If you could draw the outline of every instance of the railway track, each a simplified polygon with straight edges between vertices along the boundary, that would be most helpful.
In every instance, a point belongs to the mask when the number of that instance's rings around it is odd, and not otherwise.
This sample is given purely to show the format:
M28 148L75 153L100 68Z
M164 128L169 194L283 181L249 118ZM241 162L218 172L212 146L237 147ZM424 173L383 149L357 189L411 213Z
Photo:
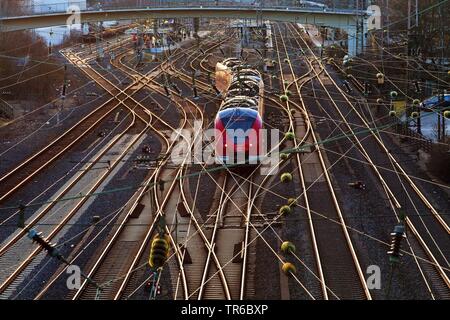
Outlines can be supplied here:
M233 259L240 260L242 257L241 278L239 298L242 299L245 297L246 287L247 259L247 251L250 246L258 238L262 237L257 228L250 220L250 216L255 204L256 200L260 195L260 192L264 189L263 185L271 179L267 175L260 184L256 184L252 181L246 180L250 187L253 185L258 189L254 196L248 198L248 203L247 211L243 212L235 212L233 219L238 219L239 215L243 220L247 219L243 227L245 231L243 234L242 251L234 254ZM216 269L217 264L210 266L212 270L208 269L209 263L208 259L204 272L202 284L199 290L199 298L214 298L222 297L227 294L225 282L222 278L229 279L224 274L220 274L220 270ZM222 287L215 283L213 292L209 293L208 281L215 279L218 284L219 276L222 280ZM279 217L271 221L267 219L260 213L257 218L265 220L265 223L270 227ZM215 239L217 230L221 230L217 226L217 221L213 226L212 241ZM272 249L275 255L281 263L286 262ZM217 212L224 209L220 209L212 213L212 217L216 216L215 221L219 216ZM250 240L250 233L254 231L259 234ZM273 99L266 97L283 109L286 109ZM203 84L206 89L208 86L200 80L196 80L196 83ZM232 196L238 191L236 187L231 192ZM225 260L224 264L230 264L230 260ZM231 197L228 192L225 198L229 199ZM288 116L291 117L291 113L285 110ZM277 147L283 143L285 138L284 137ZM308 123L307 132L311 129ZM279 163L271 169L275 170ZM227 202L231 202L231 206L235 206L231 200ZM238 295L235 288L234 296ZM214 245L214 248L223 247ZM218 208L224 208L223 204ZM210 259L210 252L207 258ZM236 274L232 278L236 279ZM206 297L204 292L208 292ZM247 291L251 292L251 288ZM226 188L221 186L221 189ZM214 250L209 251L214 253ZM295 279L298 280L294 275Z
M60 199L77 186L86 175L91 183L84 187L83 191L90 193L94 192L109 175L114 168L120 163L132 146L136 144L143 136L147 129L148 124L151 122L151 115L148 121L141 116L139 120L135 115L134 110L125 105L133 115L133 121L124 132L113 139L92 162L87 165L85 169L76 175L57 195L56 200ZM1 279L0 292L8 295L15 289L27 273L23 271L31 264L31 268L35 266L42 259L35 259L37 255L41 253L41 247L29 250L35 246L28 240L24 237L27 231L36 224L41 221L54 210L58 211L65 207L57 204L59 202L51 202L29 221L26 229L21 230L12 237L6 243L0 250L0 254L2 263L11 264L12 259L17 261L17 257L23 257L24 253L30 253L25 259L21 260L18 267L10 274L4 273L5 278ZM87 197L82 197L67 213L59 214L58 215L52 214L49 222L57 227L46 229L47 239L52 240L76 214L87 200ZM118 153L119 157L105 160L108 151L111 151L116 144L121 141L126 133L130 132L131 128L135 130L137 134L130 139L125 140L126 146L124 151ZM97 179L93 179L87 174L88 170L94 167L100 161L111 163L110 167ZM148 118L149 114L144 116ZM75 189L77 194L79 190Z
M7 297L11 295L20 284L26 276L30 274L31 270L39 264L45 256L40 247L36 247L25 235L27 230L39 223L39 230L45 233L47 240L56 240L65 229L67 223L76 217L78 212L82 209L89 199L88 197L83 197L67 203L61 203L53 202L43 206L27 225L26 229L21 230L8 240L1 250L0 265L16 265L19 261L19 266L11 273L3 272L0 281L0 291L3 297ZM134 117L132 123L95 156L93 160L68 183L59 193L57 199L65 195L76 196L82 192L91 193L99 188L122 161L130 150L142 137L145 130L141 127L137 129L135 123L136 119ZM101 164L110 161L110 165L107 169ZM92 169L101 168L103 166L104 170L88 171Z
M86 280L80 289L70 294L70 299L129 299L142 287L142 270L147 262L146 255L159 222L163 219L167 222L165 229L170 239L172 254L164 268L170 270L174 299L248 299L249 251L255 240L260 238L268 245L255 219L262 219L266 228L272 228L272 224L282 219L282 214L270 219L260 212L255 218L256 200L267 190L264 186L271 181L270 175L260 179L254 170L250 175L228 171L216 182L218 189L222 191L217 208L213 208L205 222L196 210L196 204L186 192L187 158L173 168L168 165L168 155L177 145L177 140L169 141L170 133L177 131L177 139L182 137L181 129L194 130L194 121L200 119L205 127L203 112L199 106L157 81L165 73L174 75L185 84L191 85L193 80L183 68L202 71L195 79L195 86L211 94L211 85L203 81L212 72L208 64L214 50L230 37L208 46L201 54L195 49L174 53L149 73L141 74L122 62L129 51L125 42L119 41L107 48L114 50L125 48L110 63L133 81L123 90L110 79L88 63L95 55L91 54L83 58L73 51L61 52L67 59L109 94L111 98L48 146L50 153L37 153L14 169L25 179L17 188L13 188L14 176L8 174L0 178L9 189L0 192L0 203L6 200L89 133L119 107L124 107L132 117L131 122L95 156L94 160L85 166L58 195L56 200L64 198L81 181L89 179L89 171L105 160L108 152L115 151L121 142L124 149L113 161L110 168L88 186L86 193L92 193L104 183L130 150L150 130L156 131L163 143L163 157L151 168L142 188L136 192L123 210L118 223L87 266L89 278L102 285L100 289ZM292 90L289 100L283 104L269 96L264 97L283 111L288 118L287 129L296 134L291 144L284 139L279 143L299 149L302 145L317 146L291 156L301 184L301 206L306 212L315 260L314 276L317 280L318 287L307 288L313 292L312 299L372 299L336 195L325 154L319 147L320 139L305 101L303 92L307 84L318 81L343 121L335 128L345 133L343 125L353 134L356 129L370 128L367 115L355 108L347 95L341 90L294 25L277 25L274 26L273 41L276 47L282 91ZM422 207L429 209L430 216L411 215L404 220L409 232L407 241L431 296L435 298L450 298L449 264L447 260L448 246L444 241L449 231L447 223L386 147L382 136L370 131L374 142L384 152L400 182L395 187L392 176L384 175L377 159L372 159L372 151L355 134L351 138L373 171L389 200L391 209L398 219L398 211L403 207L396 190L403 188L417 213ZM0 298L10 296L19 285L44 258L44 253L24 238L27 230L45 219L51 213L66 208L54 202L45 207L27 224L27 228L14 235L5 246L0 247L0 264L13 271L4 279L0 278ZM159 115L132 96L144 89L157 96L154 100L161 110L162 104L171 103L183 114L177 128L170 125ZM68 212L60 215L51 214L50 225L43 230L49 240L56 240L84 205L86 198L81 198ZM291 61L293 54L287 45L295 42L299 48L307 48L313 59L305 58L307 69L300 77ZM334 101L337 95L342 95L353 113L351 122ZM36 298L41 298L64 273L65 268L53 277ZM20 251L33 253L19 259L19 268L12 269L13 261ZM161 181L171 181L168 188L159 191L157 187ZM282 264L284 257L274 249L270 249ZM313 219L316 213L323 214L326 219ZM182 69L175 65L186 57ZM282 26L292 35L283 36ZM324 76L331 80L331 85L322 80ZM277 165L289 165L281 160ZM132 133L133 139L124 139Z
M111 86L109 82L96 71L90 68L90 73L106 91L114 97L110 99L87 115L68 130L45 147L2 176L0 180L2 187L0 191L0 203L5 201L27 184L37 175L58 159L92 131L109 115L120 105L113 103L116 99L123 102L129 98L126 92L130 90L132 85L123 91ZM69 61L71 57L79 64L86 66L87 61L94 57L92 56L83 60L79 59L75 54L71 53L67 55L63 53ZM124 41L122 41L114 45L108 46L109 49L122 46ZM148 115L141 115L141 119L145 119Z
M448 274L441 266L448 267L448 240L448 226L425 196L414 183L384 144L382 137L370 130L369 134L373 139L374 143L387 158L392 167L391 173L382 175L377 168L383 168L384 166L376 165L369 153L362 145L359 138L354 134L353 138L357 143L359 148L365 155L366 159L374 170L388 198L392 210L398 221L399 219L398 211L403 208L397 195L392 191L393 187L400 192L406 192L406 196L413 205L409 209L417 212L421 205L417 202L421 200L423 206L430 210L431 215L422 217L418 214L407 215L405 222L413 237L408 237L408 242L413 245L410 250L426 254L419 259L415 258L427 287L435 289L435 294L431 293L432 297L439 296L444 298L449 296L450 284ZM352 132L356 128L371 128L362 114L355 108L346 95L337 85L333 78L321 64L313 51L295 27L289 26L296 36L295 40L300 47L304 46L313 56L320 68L331 82L331 86L337 90L340 98L351 109L346 117L334 101L336 94L331 93L330 86L325 85L322 80L318 77L319 82L345 126ZM434 285L430 285L423 272L425 269L430 272L429 278L434 281ZM318 76L318 72L312 62L308 60L309 65ZM401 179L404 179L411 189L407 190ZM352 115L351 123L346 119ZM418 198L411 197L412 194L416 194ZM391 178L387 181L384 176ZM436 279L441 280L436 283Z
M83 63L82 67L83 71L87 74L102 87L119 101L115 108L121 103L133 113L133 123L128 128L126 132L135 126L135 122L142 122L146 125L139 124L139 134L129 144L124 153L121 153L117 161L113 161L109 170L89 189L88 193L93 192L108 175L111 170L117 165L126 153L143 135L147 130L153 118L152 114L144 110L143 106L124 91L117 88L98 72L91 67L84 64L87 60L83 60L70 52L66 57L72 61L76 65ZM52 202L30 221L25 230L22 230L6 243L1 249L2 260L11 266L11 259L17 259L17 250L24 252L30 251L23 250L24 246L28 248L33 246L30 241L23 238L27 231L44 217L53 207L58 202ZM24 269L31 263L33 263L32 267L36 265L40 259L33 259L41 252L40 248L36 248L32 253L21 262L16 270L7 276L2 283L0 287L0 292L8 291L6 294L13 292L24 276ZM57 235L59 231L63 229L65 224L72 218L87 199L83 197L76 206L66 214L58 217L60 221L53 223L59 227L48 231L47 239L50 240ZM84 175L84 171L74 178L71 184L58 194L58 199L64 196ZM111 141L106 149L93 162L89 164L87 169L92 168L111 147L123 136L119 136ZM125 102L128 98L137 104L130 109ZM141 112L136 112L136 106L142 107L137 110Z
M85 289L75 294L74 298L88 299L93 297L94 290L99 298L111 298L118 299L122 298L124 293L134 292L131 287L130 289L128 283L133 283L133 276L136 265L142 258L144 250L148 245L154 230L154 224L157 219L154 219L151 227L146 234L143 240L139 239L140 246L138 252L131 255L134 259L130 265L126 263L128 270L122 281L113 286L106 292L97 292L96 288L87 284ZM160 204L155 187L154 200L156 204L156 209L159 215L170 221L171 219L170 213L175 212L171 206L173 206L173 198L176 188L176 180L174 180L162 202ZM174 96L172 98L184 114L184 122L180 128L185 128L193 125L193 118L190 122L188 118L195 117L202 112L198 107L190 102L190 110L173 92ZM96 267L92 271L91 276L95 279L98 277L103 278L112 276L110 270L107 260L111 253L106 256L106 250L102 255L105 262L104 264L100 258L97 262ZM155 175L154 182L157 182L156 176L163 180L179 176L184 172L185 162L189 159L184 159L183 163L178 169L174 170L163 169L163 172L167 171L167 177L159 172ZM170 236L172 246L175 250L175 256L180 266L182 266L182 254L177 242L173 238L168 228L167 231ZM110 251L117 247L116 243L120 243L120 236L127 237L127 233L125 230L112 239L108 246ZM133 71L128 67L121 63L121 57L118 58L119 64L114 64L129 76L133 76ZM147 84L147 88L157 91L162 94L164 92L154 84L153 85ZM186 288L186 282L183 267L181 267L183 274L183 283ZM113 272L116 276L120 275L120 272ZM181 185L179 192L184 193ZM167 125L172 132L174 129ZM120 255L121 250L119 246L118 251ZM121 271L126 270L122 266ZM114 257L118 255L111 254Z
M323 155L319 148L315 148L308 154L295 154L297 161L300 179L302 184L304 202L309 220L310 232L316 259L317 272L321 281L322 299L371 299L371 295L368 289L361 267L352 242L347 230L346 225ZM291 85L296 89L292 99L299 99L301 109L305 110L304 119L296 119L297 129L293 132L304 131L298 124L304 122L312 123L302 97L301 88L305 82L298 84L296 76L286 44L278 25L275 25L275 44L276 44L283 88L284 93ZM312 211L324 213L330 218L339 221L342 227L330 223L325 220L312 219ZM318 138L312 125L307 143L311 145L317 144ZM287 63L282 60L282 55L287 59ZM291 81L286 79L286 75L290 75ZM287 69L282 67L287 65ZM295 147L297 144L294 139ZM289 82L287 86L285 81ZM287 104L289 109L289 100Z

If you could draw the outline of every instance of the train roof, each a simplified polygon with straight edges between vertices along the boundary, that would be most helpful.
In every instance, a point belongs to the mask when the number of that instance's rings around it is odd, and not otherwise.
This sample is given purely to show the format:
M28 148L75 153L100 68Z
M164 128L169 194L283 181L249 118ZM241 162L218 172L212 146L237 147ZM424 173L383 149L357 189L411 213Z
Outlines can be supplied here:
M261 82L261 78L256 76L246 75L238 75L240 76L234 75L231 82L233 83L237 82L242 81L253 83L257 85Z
M259 77L261 77L260 73L256 70L254 69L250 69L247 68L239 70L239 74L242 75L251 75Z
M242 62L237 58L228 58L222 61L223 66L224 65L230 68L240 65Z
M249 98L256 99L260 98L259 97L259 93L254 90L252 90L247 88L244 88L240 89L236 89L230 90L227 92L226 99L229 99L238 96L245 96Z
M230 91L239 90L241 89L242 90L251 91L255 93L253 94L258 94L259 92L259 82L248 81L244 81L238 82L240 81L236 81L231 83L228 89Z
M222 106L222 110L239 107L240 108L250 108L256 110L258 110L258 101L252 98L250 98L246 96L235 96L237 97L230 98L226 100Z

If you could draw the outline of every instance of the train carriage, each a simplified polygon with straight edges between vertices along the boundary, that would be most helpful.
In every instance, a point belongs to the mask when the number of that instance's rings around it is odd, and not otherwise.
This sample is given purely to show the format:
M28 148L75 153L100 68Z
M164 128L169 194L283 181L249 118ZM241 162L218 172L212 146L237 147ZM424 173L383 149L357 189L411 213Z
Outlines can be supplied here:
M259 160L260 154L263 150L262 145L262 138L261 131L263 127L262 117L263 111L263 98L264 84L260 73L256 70L250 68L242 63L239 59L233 58L229 58L217 64L216 69L216 84L224 97L224 100L221 105L215 120L216 138L216 146L215 150L216 162L221 163L256 164Z

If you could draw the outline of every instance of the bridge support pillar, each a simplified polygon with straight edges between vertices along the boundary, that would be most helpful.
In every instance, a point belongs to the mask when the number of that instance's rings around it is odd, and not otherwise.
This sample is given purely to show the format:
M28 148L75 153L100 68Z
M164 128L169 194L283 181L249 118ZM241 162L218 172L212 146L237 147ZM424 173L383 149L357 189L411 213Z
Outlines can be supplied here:
M367 19L363 19L362 26L362 45L363 43L362 52L363 52L367 46L367 42L369 33L368 28L368 21Z
M346 31L348 35L348 56L354 56L363 53L366 47L367 43L367 37L366 37L368 30L368 23L367 19L358 19L355 23L355 25L351 25L346 28Z
M347 45L348 49L348 54L351 58L351 56L355 56L358 54L357 41L358 34L357 33L357 27L355 26L348 26L346 29L346 30L348 37L348 41Z
M362 20L358 20L357 37L357 50L356 54L360 54L364 52L367 45L367 40L368 24L367 19L360 19Z

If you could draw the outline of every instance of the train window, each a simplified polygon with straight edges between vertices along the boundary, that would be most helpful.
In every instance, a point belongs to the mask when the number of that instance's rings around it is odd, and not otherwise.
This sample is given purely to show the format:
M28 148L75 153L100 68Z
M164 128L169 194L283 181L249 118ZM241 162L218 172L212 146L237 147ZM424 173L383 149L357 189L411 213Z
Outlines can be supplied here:
M238 130L240 129L244 131L244 132L252 128L253 124L254 124L255 120L254 118L235 116L231 116L222 119L225 129L234 130Z

